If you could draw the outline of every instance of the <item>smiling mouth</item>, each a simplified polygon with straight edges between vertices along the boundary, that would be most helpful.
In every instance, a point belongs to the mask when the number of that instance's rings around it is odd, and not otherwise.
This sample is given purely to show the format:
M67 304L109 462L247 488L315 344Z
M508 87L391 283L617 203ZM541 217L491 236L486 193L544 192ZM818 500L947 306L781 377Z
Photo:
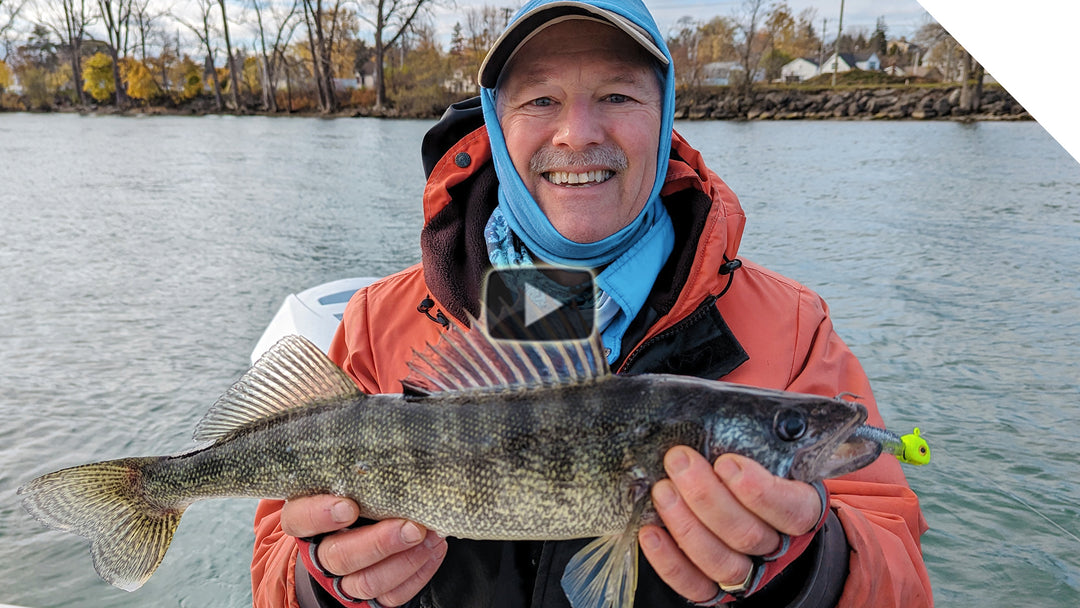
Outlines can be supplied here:
M553 184L561 186L586 186L605 182L614 177L615 172L610 170L596 170L579 173L573 173L561 171L546 172L542 174L545 180Z

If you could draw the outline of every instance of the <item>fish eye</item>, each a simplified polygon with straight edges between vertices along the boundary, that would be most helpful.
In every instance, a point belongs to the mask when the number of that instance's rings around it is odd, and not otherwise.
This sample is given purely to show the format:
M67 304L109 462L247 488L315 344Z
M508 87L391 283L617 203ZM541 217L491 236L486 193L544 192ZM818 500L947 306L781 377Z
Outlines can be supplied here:
M807 423L804 415L800 412L793 410L784 410L777 413L774 419L774 431L783 441L793 441L797 440L803 436L807 429Z

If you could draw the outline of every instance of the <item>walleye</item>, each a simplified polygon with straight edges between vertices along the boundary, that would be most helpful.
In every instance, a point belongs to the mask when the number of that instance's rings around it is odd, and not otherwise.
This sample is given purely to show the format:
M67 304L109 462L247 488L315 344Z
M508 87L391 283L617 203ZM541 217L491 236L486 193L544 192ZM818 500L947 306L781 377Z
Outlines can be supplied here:
M19 489L25 508L45 525L89 538L94 566L103 580L131 592L141 586L161 563L185 508L197 500L226 497L287 498L328 492L356 500L365 519L407 518L449 537L496 540L549 540L597 537L569 563L562 582L574 608L631 607L637 578L637 532L644 521L655 520L648 489L664 475L663 455L673 445L692 445L711 460L728 451L751 457L779 476L810 482L852 471L873 462L881 452L880 436L865 431L866 408L853 402L671 375L616 376L609 371L597 335L588 341L525 343L491 340L483 330L453 330L414 356L401 395L366 395L316 347L300 336L286 337L273 347L214 404L195 430L195 440L209 444L179 455L127 458L69 468L39 477Z

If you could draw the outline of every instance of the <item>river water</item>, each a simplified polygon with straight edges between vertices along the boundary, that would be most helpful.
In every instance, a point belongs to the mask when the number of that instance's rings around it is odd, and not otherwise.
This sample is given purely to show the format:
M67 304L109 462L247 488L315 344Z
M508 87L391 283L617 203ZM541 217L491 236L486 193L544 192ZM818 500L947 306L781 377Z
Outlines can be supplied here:
M186 450L200 415L245 370L252 347L286 294L336 278L384 275L417 261L423 175L417 146L430 121L237 117L86 117L74 115L0 114L0 573L0 602L32 606L248 606L253 500L205 501L190 507L161 568L142 589L129 595L99 581L80 538L43 529L18 506L15 489L38 474L88 461ZM1080 463L1075 446L1080 417L1080 167L1035 123L796 122L758 123L699 122L676 125L740 196L749 218L741 254L815 288L829 302L837 329L863 362L888 425L900 431L919 425L934 450L931 465L905 468L932 527L922 541L938 604L948 606L1080 606Z

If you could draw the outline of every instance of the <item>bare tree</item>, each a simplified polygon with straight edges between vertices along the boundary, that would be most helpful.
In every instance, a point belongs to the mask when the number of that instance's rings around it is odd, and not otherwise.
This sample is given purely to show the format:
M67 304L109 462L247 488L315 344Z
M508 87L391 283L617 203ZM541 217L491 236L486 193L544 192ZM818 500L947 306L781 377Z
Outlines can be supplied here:
M486 5L481 7L474 7L466 10L464 40L467 57L464 67L474 79L478 73L480 65L488 50L493 44L506 24L503 17L505 12L493 6Z
M147 45L154 37L154 32L163 15L160 11L156 12L150 9L151 0L134 0L132 7L132 18L135 40L132 47L138 50L139 60L145 63L149 56L147 52Z
M189 23L177 15L172 15L175 19L189 29L198 37L206 52L205 63L205 74L212 79L217 111L221 112L224 108L220 83L216 73L214 51L214 38L217 34L212 24L213 0L198 0L197 4L200 10L201 25L197 26Z
M23 7L27 4L28 0L0 0L0 40L4 45L4 53L1 57L6 57L10 50L6 34L14 27L19 14Z
M126 55L133 5L133 0L97 0L99 15L105 28L108 40L115 86L115 98L117 107L125 108L129 100L121 77L119 61L121 56Z
M741 91L744 95L749 94L753 88L754 76L763 52L763 45L759 38L759 27L765 16L765 0L743 0L739 13L734 16L734 21L739 38L737 45L740 64L743 70L743 81L739 83Z
M218 0L221 12L224 38L226 46L227 58L227 65L229 70L231 85L230 89L234 111L240 112L239 89L239 80L232 49L231 40L229 32L229 22L226 10L226 4L225 0Z
M252 0L252 6L255 12L257 25L257 52L261 54L260 62L262 77L262 86L263 108L271 112L278 112L275 94L279 69L284 52L299 22L296 18L299 5L297 0L293 0L287 10L278 10L273 6L259 0ZM273 40L268 48L266 23L263 18L263 13L268 7L270 11L269 21L273 29Z
M366 7L367 11L361 13L361 18L374 27L375 55L376 108L383 108L386 104L386 91L384 66L386 54L412 26L419 13L434 4L437 0L360 0L360 7Z
M41 14L42 21L60 38L61 43L67 47L73 75L73 81L79 104L86 105L86 94L83 87L81 59L82 45L87 36L86 29L95 21L87 5L87 0L61 0L57 2L45 2L45 8Z
M308 41L312 57L313 72L317 87L322 112L331 112L338 108L334 90L331 53L340 15L342 11L342 0L334 0L331 7L324 7L322 0L302 0L305 22L308 32Z

